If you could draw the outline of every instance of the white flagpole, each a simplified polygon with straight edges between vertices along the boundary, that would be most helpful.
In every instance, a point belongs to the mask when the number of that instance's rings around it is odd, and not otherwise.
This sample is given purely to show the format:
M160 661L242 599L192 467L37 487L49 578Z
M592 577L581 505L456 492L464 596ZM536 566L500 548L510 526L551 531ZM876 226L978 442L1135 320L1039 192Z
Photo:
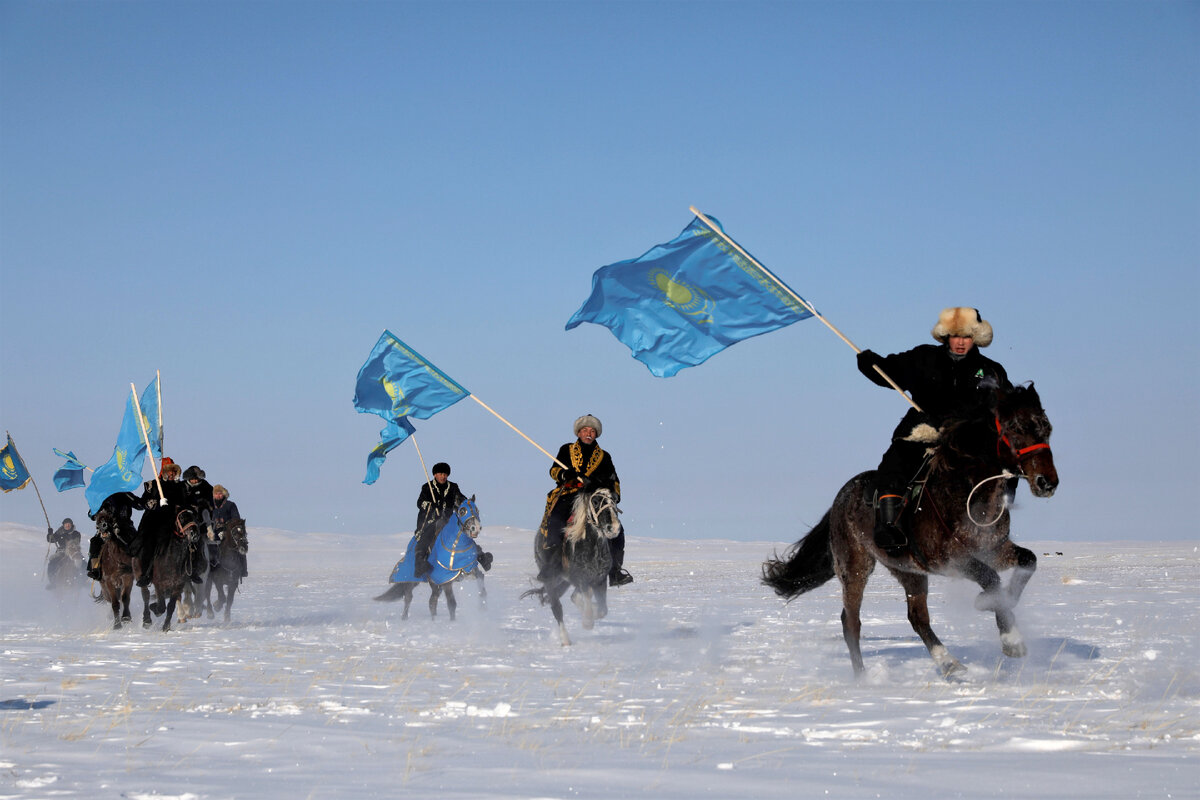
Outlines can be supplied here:
M790 287L754 258L702 213L692 206L688 209L708 227L743 256L760 269L780 287L825 325L857 353L863 352L836 327L820 314L806 301L794 292ZM914 408L919 411L923 410L877 365L873 365L874 370Z
M146 427L143 419L135 384L131 383L131 388L139 427L151 461L159 497L159 506L165 504L166 499L162 489L159 477L159 470L150 444Z

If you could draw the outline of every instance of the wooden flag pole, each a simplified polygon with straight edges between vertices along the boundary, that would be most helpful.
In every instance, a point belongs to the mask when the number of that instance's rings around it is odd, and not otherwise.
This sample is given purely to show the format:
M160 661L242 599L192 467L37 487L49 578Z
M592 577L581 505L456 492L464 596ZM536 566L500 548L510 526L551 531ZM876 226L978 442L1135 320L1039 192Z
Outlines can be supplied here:
M158 429L160 450L160 454L165 454L165 433L163 427L162 398L161 385L161 372L156 369L156 386L158 413Z
M52 527L46 509L35 480L32 473L29 469L23 458L20 454L14 443L13 450L21 462L22 466L29 477L29 481L33 485L47 523L48 529L52 531ZM11 435L6 429L6 436L11 442Z
M131 383L131 388L140 431L154 470L154 477L159 496L159 506L166 505L167 500L161 486L158 466L153 454L153 451L148 438L148 432L144 423L135 384Z
M426 481L430 488L431 498L433 495L433 489L432 480L425 463L419 446L417 443L415 434L412 434L408 437L412 440L417 452L424 473L426 477Z
M506 419L473 394L469 396L486 410L492 414L544 454L560 467L568 470L568 466L564 464L535 442Z
M693 206L689 206L689 210L725 242L734 248L744 257L759 268L782 289L798 302L810 313L824 324L857 353L863 352L836 327L818 312L806 301L794 292L790 287L754 258L702 213ZM923 410L877 365L873 365L874 370L914 408L919 411Z

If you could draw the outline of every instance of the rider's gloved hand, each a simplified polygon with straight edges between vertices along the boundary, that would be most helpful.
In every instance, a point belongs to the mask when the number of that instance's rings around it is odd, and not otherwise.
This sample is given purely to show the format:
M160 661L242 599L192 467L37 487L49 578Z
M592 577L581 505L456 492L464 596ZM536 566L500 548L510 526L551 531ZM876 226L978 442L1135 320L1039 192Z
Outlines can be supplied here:
M879 356L869 349L865 349L857 354L857 364L860 370L871 370L875 364L879 362Z
M567 468L560 471L559 476L559 481L560 485L564 485L578 481L579 475L573 468Z
M582 491L589 492L596 488L595 482L591 477L585 476L581 476L579 479L580 486Z

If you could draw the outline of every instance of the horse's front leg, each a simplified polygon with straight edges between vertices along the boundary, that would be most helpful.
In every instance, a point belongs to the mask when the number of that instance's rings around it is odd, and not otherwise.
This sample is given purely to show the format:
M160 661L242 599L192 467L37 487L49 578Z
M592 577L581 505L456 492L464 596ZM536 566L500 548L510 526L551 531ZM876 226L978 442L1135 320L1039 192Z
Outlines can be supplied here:
M943 677L949 678L965 670L962 664L951 655L932 629L927 603L928 583L928 576L924 574L916 574L890 570L905 590L909 621L913 629L921 639L937 665Z
M162 629L163 632L170 632L172 617L179 599L179 595L173 593L168 599L166 606L164 623Z
M118 630L122 627L121 612L121 607L122 595L115 591L109 589L110 598L110 602L114 618L113 629Z
M563 646L569 646L572 644L564 622L563 610L561 598L570 585L564 581L560 581L559 584L547 592L549 599L552 613L558 625L560 636L560 641Z
M1011 657L1024 657L1028 652L1016 624L1010 593L1003 588L999 575L996 570L978 559L971 558L964 567L964 574L979 584L983 590L974 603L977 609L994 612L1004 655Z
M231 609L235 594L237 590L237 584L234 582L230 582L226 588L226 596L224 602L224 620L227 624L231 619Z
M452 622L456 619L456 613L457 603L453 588L451 583L447 583L444 588L444 589L449 617Z
M404 605L402 615L402 620L407 620L409 617L409 612L413 597L413 588L416 584L410 583L404 584L405 590L403 595Z
M148 629L152 625L151 614L151 609L150 592L149 587L140 587L141 594L143 602L143 615L142 624L144 629Z
M478 566L473 570L473 574L478 583L479 597L479 603L480 607L486 607L487 594L483 572Z

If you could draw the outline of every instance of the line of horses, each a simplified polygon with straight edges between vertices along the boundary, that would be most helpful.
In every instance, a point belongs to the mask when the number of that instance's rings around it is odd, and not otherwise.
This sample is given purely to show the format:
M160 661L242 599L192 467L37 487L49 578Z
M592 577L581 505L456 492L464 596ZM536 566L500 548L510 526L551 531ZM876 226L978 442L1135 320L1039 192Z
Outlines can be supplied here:
M1049 441L1052 428L1032 383L999 393L994 404L983 412L944 425L919 492L901 515L910 544L902 554L887 554L874 543L874 472L863 472L845 483L820 522L782 555L772 555L762 566L762 582L788 602L836 577L842 586L842 632L856 676L864 671L861 643L861 607L867 582L877 562L890 572L904 590L909 621L944 677L952 678L965 669L932 631L927 601L929 575L964 577L981 586L975 607L994 615L1004 656L1016 658L1027 654L1013 611L1036 568L1036 555L1010 541L1010 506L1018 477L1026 479L1034 497L1052 497L1059 481ZM607 615L607 575L612 564L608 541L621 531L620 511L607 489L578 494L564 543L562 569L520 596L549 605L563 645L570 645L561 599L569 590L587 630ZM166 615L162 630L169 630L173 612L187 594L189 615L224 608L227 622L248 547L244 520L230 524L221 543L220 567L209 572L203 591L197 595L188 579L192 558L205 556L195 518L186 508L170 515L170 535L163 536L150 571L157 601L143 588L143 625L150 626L150 613ZM415 538L391 575L392 586L375 600L404 600L403 618L407 618L416 585L430 585L429 613L436 618L439 596L445 593L451 620L457 607L452 584L471 575L479 582L481 603L487 596L474 542L482 527L474 496L451 513L430 552L431 573L418 579L413 570ZM102 513L95 522L105 541L101 551L104 598L112 604L115 629L130 620L129 602L138 567L119 544L115 522ZM539 571L549 555L535 535L534 559ZM999 573L1012 569L1012 577L1004 585ZM207 599L214 587L219 597L215 606ZM166 516L148 515L160 525Z
M224 610L224 621L229 622L234 597L244 571L249 546L245 520L233 520L227 523L220 541L217 566L206 570L202 589L189 579L198 558L208 567L208 558L201 528L193 511L187 508L167 509L143 515L137 534L144 542L158 542L150 564L150 585L139 587L143 602L142 626L147 628L152 625L151 614L164 617L162 631L169 631L177 608L181 623L205 613L212 619L216 611ZM109 602L113 613L113 630L132 620L130 605L131 596L137 582L143 577L141 561L130 556L129 542L123 542L116 520L106 512L99 512L94 522L103 542L100 549L101 593L99 600ZM214 588L217 594L216 605L211 601ZM154 589L155 601L150 600L150 586Z

